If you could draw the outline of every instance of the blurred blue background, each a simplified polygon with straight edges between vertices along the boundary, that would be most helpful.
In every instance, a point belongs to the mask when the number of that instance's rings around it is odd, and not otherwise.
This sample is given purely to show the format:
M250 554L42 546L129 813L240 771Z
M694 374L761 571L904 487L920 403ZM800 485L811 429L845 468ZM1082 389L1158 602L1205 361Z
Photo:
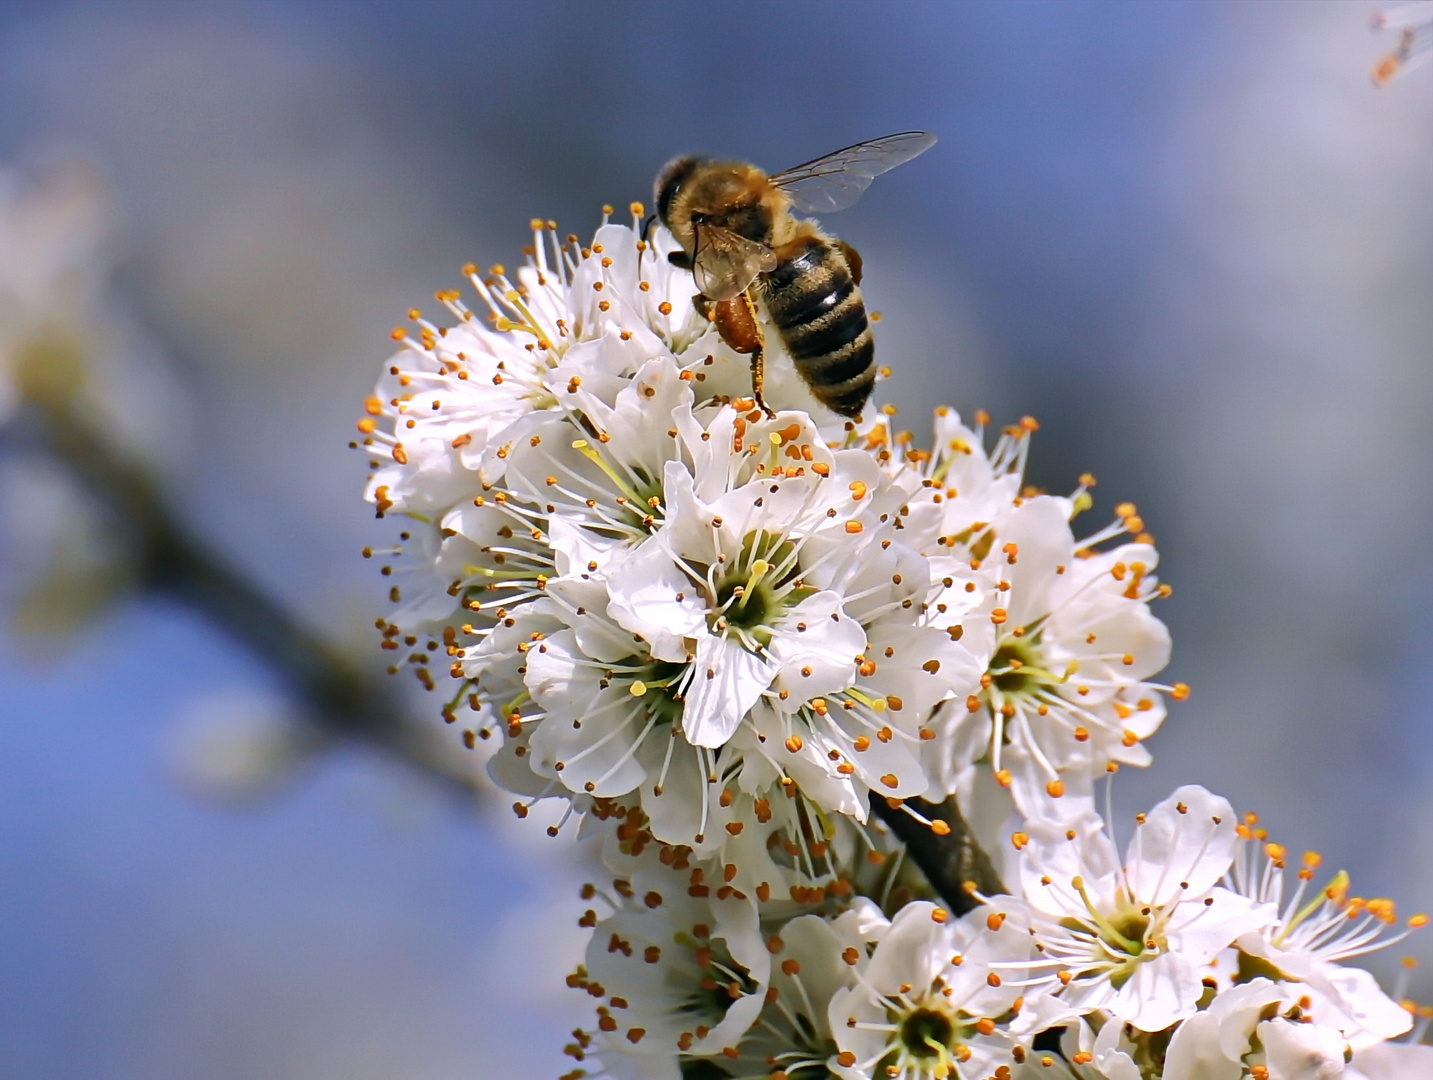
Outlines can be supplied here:
M1086 468L1099 476L1097 521L1122 499L1135 501L1160 543L1176 649L1169 675L1195 687L1151 745L1155 766L1118 777L1117 803L1133 812L1182 782L1202 782L1262 815L1279 839L1353 872L1356 890L1423 907L1433 898L1433 302L1433 73L1425 69L1376 91L1366 71L1388 42L1369 34L1366 3L565 3L10 3L0 7L0 162L81 155L109 192L115 294L171 368L186 403L145 420L176 503L204 535L316 627L364 646L383 593L357 549L385 538L359 499L363 465L344 446L389 345L385 332L471 260L514 262L534 214L586 233L603 203L647 199L654 171L677 151L710 150L780 168L863 138L916 127L941 135L933 152L886 178L832 226L862 250L882 358L897 370L883 392L922 435L932 402L1040 418L1031 479L1065 491ZM0 650L0 1077L180 1079L551 1077L565 1068L559 1046L588 1008L560 979L580 943L570 853L499 809L468 809L401 768L355 749L308 764L266 798L228 806L176 781L173 742L199 701L273 687L271 674L188 611L142 599L93 617L68 641L6 640ZM1372 963L1387 974L1403 950L1433 958L1427 937ZM1426 966L1412 990L1433 999Z

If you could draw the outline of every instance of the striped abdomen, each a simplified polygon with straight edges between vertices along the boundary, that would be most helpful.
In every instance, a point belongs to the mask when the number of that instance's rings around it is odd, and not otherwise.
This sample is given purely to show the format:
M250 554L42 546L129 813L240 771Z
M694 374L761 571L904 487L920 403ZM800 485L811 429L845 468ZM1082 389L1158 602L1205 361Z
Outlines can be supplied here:
M776 252L782 261L765 278L767 308L798 371L816 398L835 411L850 417L858 416L869 397L876 377L873 340L862 298L847 261L839 248L821 237L808 235L799 237Z

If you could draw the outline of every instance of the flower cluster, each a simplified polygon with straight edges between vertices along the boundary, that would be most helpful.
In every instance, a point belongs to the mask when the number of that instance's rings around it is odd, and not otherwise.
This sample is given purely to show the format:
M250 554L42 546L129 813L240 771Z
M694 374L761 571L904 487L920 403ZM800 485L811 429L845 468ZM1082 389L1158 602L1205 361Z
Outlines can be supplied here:
M768 324L766 413L751 396L748 367L694 301L692 275L668 261L676 245L662 229L643 238L637 204L630 227L605 220L588 247L539 220L523 267L464 270L481 306L475 311L455 291L438 294L452 325L412 317L358 427L373 468L366 493L380 516L402 518L401 542L378 557L394 609L378 623L382 647L432 691L446 670L445 720L471 715L464 742L495 741L488 769L524 818L536 800L559 799L599 843L610 883L585 890L590 947L568 983L596 1001L596 1027L575 1033L571 1056L614 1077L819 1079L1074 1076L1118 1080L1348 1077L1415 1020L1346 959L1397 940L1391 902L1352 899L1342 876L1309 898L1314 860L1283 898L1284 851L1204 788L1185 787L1138 820L1122 858L1094 798L1097 779L1151 761L1145 743L1188 687L1158 681L1171 645L1150 604L1169 592L1156 578L1157 552L1134 505L1088 532L1075 523L1093 504L1089 475L1064 497L1026 489L1022 475L1035 423L1027 418L988 441L984 416L968 427L951 409L937 410L930 450L892 427L889 409L853 422L827 411L807 391ZM981 882L941 895L888 825L892 819L969 846L938 810L947 800L1008 824L1008 894Z

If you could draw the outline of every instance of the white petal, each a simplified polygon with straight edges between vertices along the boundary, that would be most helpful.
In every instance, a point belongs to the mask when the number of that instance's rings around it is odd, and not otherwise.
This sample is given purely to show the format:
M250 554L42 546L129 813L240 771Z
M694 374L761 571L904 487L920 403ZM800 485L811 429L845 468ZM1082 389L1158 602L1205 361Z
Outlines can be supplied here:
M1103 1076L1110 1080L1142 1080L1142 1075L1139 1068L1128 1054L1122 1051L1113 1051L1108 1054L1099 1057L1096 1062Z
M565 718L580 717L592 704L599 691L600 672L584 664L572 630L562 630L545 638L540 649L529 650L524 680L535 701L550 713L556 711Z
M1196 965L1208 963L1241 936L1267 925L1277 914L1274 905L1260 903L1221 887L1211 889L1204 901L1194 898L1180 904L1170 917L1167 931L1171 946Z
M1357 1029L1345 1028L1345 1034L1356 1049L1383 1040L1394 1038L1407 1032L1413 1025L1413 1016L1384 992L1372 974L1360 968L1323 963L1317 966L1317 971L1309 980L1310 984L1329 996L1338 1012L1349 1019Z
M781 668L773 685L775 689L788 689L794 704L840 691L852 685L856 674L856 659L866 647L866 632L855 619L841 615L841 597L833 592L819 592L803 600L788 612L777 625L769 650L770 658Z
M553 551L554 565L559 575L578 575L591 573L590 563L597 563L600 568L605 568L615 552L622 550L621 542L603 537L560 516L552 516L548 523L548 542ZM498 524L506 523L503 518L498 518Z
M1219 1040L1223 1053L1230 1058L1241 1059L1248 1051L1254 1030L1260 1020L1260 1015L1267 1006L1280 1000L1284 988L1264 978L1257 978L1248 983L1237 985L1224 990L1218 994L1208 1011L1219 1020Z
M1086 891L1099 908L1109 910L1115 907L1120 884L1118 855L1099 818L1090 815L1069 823L1033 825L1029 830L1033 841L1022 852L1021 877L1024 896L1036 908L1056 916L1073 915L1083 919L1088 915L1084 901L1072 885L1073 879L1080 877ZM1073 839L1066 838L1068 830L1076 833ZM1051 884L1043 884L1047 876Z
M645 643L607 617L608 590L601 579L579 575L550 579L546 591L560 611L560 616L572 630L581 655L606 664L646 658L648 650Z
M898 911L864 973L869 984L881 993L894 993L903 984L926 986L947 966L950 956L956 951L952 945L952 931L945 924L937 923L932 918L936 905L927 901L914 901Z
M649 483L660 480L665 462L673 457L673 437L666 433L673 428L674 414L680 409L690 409L693 397L690 383L680 379L675 361L669 355L646 361L617 395L614 406L609 409L599 402L590 403L586 411L595 428L607 435L606 445L628 469L641 469Z
M1180 788L1148 813L1143 825L1137 826L1126 853L1125 872L1133 897L1147 904L1160 907L1182 896L1201 897L1218 882L1232 863L1237 842L1235 816L1228 801L1195 784Z
M778 965L772 976L773 984L792 1007L809 1000L818 1012L812 1016L804 1008L797 1011L810 1020L819 1038L829 1037L826 1005L838 991L850 985L854 978L854 968L843 960L841 954L847 943L832 925L817 915L802 915L785 924L778 933L784 947L777 956ZM796 959L800 965L799 974L801 988L797 990L793 978L780 971L779 964L787 959Z
M665 524L659 534L661 542L672 555L686 559L690 563L710 565L721 549L719 545L720 530L713 527L714 511L699 497L693 476L680 461L669 461L664 466L663 493L666 516Z
M1428 1045L1392 1044L1381 1044L1355 1053L1352 1066L1368 1080L1426 1080L1433 1075L1433 1046ZM1352 1078L1352 1069L1346 1071L1346 1077Z
M1281 990L1267 979L1257 979L1250 983L1234 987L1218 995L1208 1009L1185 1019L1175 1031L1168 1048L1162 1080L1237 1080L1245 1074L1241 1058L1249 1051L1250 1038L1263 1007L1281 1000Z
M714 794L709 791L707 772L698 752L679 732L646 741L641 752L651 783L642 787L642 807L649 819L648 826L659 841L674 845L680 844L695 848L700 846L696 838L703 828L702 803L709 799L706 829L713 836L723 827L727 819ZM667 767L661 794L656 794L654 785L665 763ZM669 742L672 754L669 762L666 758Z
M636 339L622 340L620 331L614 330L591 339L575 342L567 348L559 365L548 377L548 382L560 398L568 399L565 388L575 376L580 380L584 399L594 397L611 401L627 385L630 372L650 353Z
M759 657L737 644L717 635L706 634L699 640L693 665L695 673L685 695L682 724L687 739L696 746L719 747L731 737L743 718L770 684L778 669L773 661Z
M836 928L844 934L849 934L853 939L853 943L878 942L888 930L890 923L877 905L867 897L856 897L849 908L835 919Z
M598 692L576 716L582 726L574 728L574 713L567 712L547 717L533 734L530 745L537 762L555 772L570 790L605 797L624 795L639 786L646 778L646 770L637 755L638 740L651 737L650 718L635 699L623 689L613 687Z
M1062 576L1057 573L1057 566L1069 566L1074 560L1074 540L1063 501L1049 496L1039 496L1025 502L998 522L996 545L1016 543L1019 551L1013 565L998 550L990 554L991 566L1004 579L1010 581L1008 619L1009 625L1026 625L1050 612L1055 607L1057 590L1063 587Z
M1117 992L1109 1008L1116 1017L1144 1031L1160 1031L1194 1014L1203 989L1199 974L1189 961L1179 954L1170 952L1137 966L1131 977Z
M611 567L608 576L609 599L607 613L619 626L647 640L652 657L671 662L683 662L689 654L684 640L706 632L706 608L699 590L673 561L663 545L654 537Z
M1069 821L1096 816L1093 788L1095 776L1094 760L1087 743L1069 742L1066 753L1051 762L1057 768L1064 792L1057 798L1051 795L1048 787L1051 777L1046 768L1034 759L1021 740L1030 736L1019 717L1010 722L1011 742L1005 746L1001 756L1001 765L1011 773L1009 792L1016 806L1033 827L1048 821L1062 831ZM1101 767L1097 773L1101 779L1108 775Z
M978 657L962 642L953 641L945 631L931 627L918 627L883 618L868 627L870 646L868 657L877 663L876 672L862 682L882 696L894 694L904 701L906 710L920 721L943 699L957 697L962 707L967 695L979 691L979 680L986 667L984 657Z
M1161 1080L1240 1080L1245 1074L1242 1061L1230 1059L1221 1049L1219 1020L1207 1012L1198 1012L1184 1020L1175 1030L1168 1047Z
M987 978L993 964L1029 960L1034 952L1024 907L1013 901L1008 907L1002 897L994 897L990 906L975 909L951 925L951 935L941 942L952 945L951 955L962 954L963 962L958 966L947 964L940 973L951 993L949 1001L969 1014L988 1016L1002 1015L1025 990L1019 984L1027 973L1019 968L1001 968L1002 985L992 987ZM1007 916L995 930L990 929L988 921L993 911Z
M856 775L866 787L889 797L904 799L925 795L929 787L929 780L922 765L921 743L905 724L887 741L882 741L878 733L864 752L854 750L853 735L872 736L870 729L851 721L840 709L831 714L847 737L838 747L856 768ZM889 710L883 717L889 722L897 719ZM895 729L898 724L890 722L889 727Z
M1257 1025L1257 1034L1263 1045L1271 1080L1337 1080L1344 1075L1345 1040L1338 1031L1315 1024L1294 1023L1280 1018Z
M604 1074L615 1080L681 1080L677 1055L670 1054L643 1053L628 1049L617 1042L603 1049L600 1053Z
M832 1032L839 1050L854 1053L859 1062L877 1055L886 1042L886 1034L869 1028L855 1026L849 1022L888 1023L885 1009L872 1001L869 992L862 988L854 987L838 991L830 1000L827 1012L827 1026ZM853 1067L847 1068L837 1065L832 1071L843 1080L870 1080L870 1075Z

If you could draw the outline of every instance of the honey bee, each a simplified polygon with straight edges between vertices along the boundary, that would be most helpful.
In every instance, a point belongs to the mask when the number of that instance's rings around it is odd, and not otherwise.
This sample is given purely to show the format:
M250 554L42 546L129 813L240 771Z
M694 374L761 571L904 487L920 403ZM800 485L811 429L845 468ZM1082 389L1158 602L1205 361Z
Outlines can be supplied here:
M814 220L796 218L792 211L837 211L851 206L875 177L921 154L937 141L932 133L911 131L860 143L771 176L750 164L685 156L672 161L658 175L654 188L657 216L683 248L668 255L673 264L692 271L699 292L698 305L717 326L723 339L738 353L751 355L753 392L758 405L770 415L763 399L765 341L756 307L762 301L801 377L817 399L841 415L858 417L876 381L873 338L859 288L863 263L853 247L825 233Z

